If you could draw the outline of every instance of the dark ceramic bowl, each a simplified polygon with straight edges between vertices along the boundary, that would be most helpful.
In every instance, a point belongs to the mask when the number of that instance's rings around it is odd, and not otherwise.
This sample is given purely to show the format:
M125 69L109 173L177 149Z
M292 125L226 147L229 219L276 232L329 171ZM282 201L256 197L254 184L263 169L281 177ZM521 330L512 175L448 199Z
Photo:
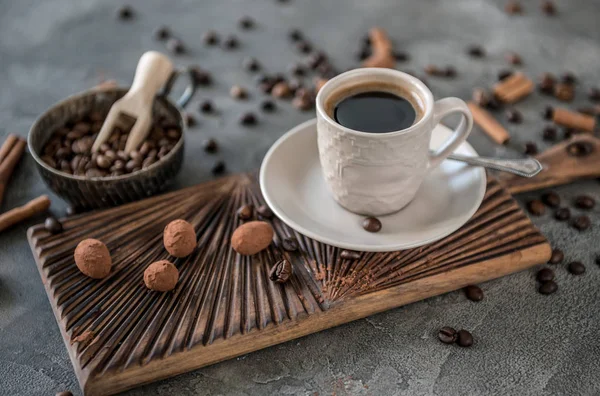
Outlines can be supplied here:
M76 208L82 210L92 209L119 205L151 196L163 190L174 180L182 165L184 150L185 120L180 109L185 106L193 94L193 88L189 88L176 105L163 95L157 97L154 103L153 116L163 116L181 127L181 137L172 150L160 160L144 169L131 174L94 178L72 175L50 167L40 158L44 145L57 128L64 126L68 120L87 114L94 109L107 113L112 104L127 92L128 88L109 88L107 89L95 89L74 95L54 105L39 117L30 130L28 137L29 150L45 183L56 193Z

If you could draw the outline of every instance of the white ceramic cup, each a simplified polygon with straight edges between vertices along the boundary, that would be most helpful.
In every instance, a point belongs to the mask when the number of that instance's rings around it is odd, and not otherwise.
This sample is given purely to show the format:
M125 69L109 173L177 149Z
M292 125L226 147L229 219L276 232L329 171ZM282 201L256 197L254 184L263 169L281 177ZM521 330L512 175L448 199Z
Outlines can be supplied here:
M406 206L414 197L427 173L436 167L466 139L472 128L473 121L471 113L463 100L453 97L446 98L435 101L431 92L424 83L412 76L396 70L380 68L360 68L343 73L328 81L320 90L316 99L318 146L322 171L327 184L335 200L349 211L360 214L378 216L395 212ZM420 119L406 129L385 133L370 133L349 129L336 122L327 112L325 107L342 92L354 86L371 83L378 85L392 85L410 94L413 101L417 102L422 111ZM433 154L428 151L432 131L443 118L454 113L460 113L462 117L452 136Z

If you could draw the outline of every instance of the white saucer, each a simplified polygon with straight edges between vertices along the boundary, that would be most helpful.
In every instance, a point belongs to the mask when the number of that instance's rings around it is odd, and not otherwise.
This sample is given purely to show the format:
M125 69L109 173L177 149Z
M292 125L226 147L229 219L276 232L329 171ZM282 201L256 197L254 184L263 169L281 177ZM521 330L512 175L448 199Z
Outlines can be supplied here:
M312 119L297 126L285 134L270 148L263 161L260 172L260 185L265 200L276 215L289 226L304 235L324 243L343 248L361 251L392 251L416 247L436 241L454 232L468 221L476 211L482 201L486 188L486 176L483 168L471 167L459 162L446 160L427 176L413 201L398 213L380 217L382 228L378 233L370 233L364 230L361 224L364 217L350 212L338 205L330 195L321 173L317 144L316 120ZM451 130L440 124L433 132L430 148L435 149L451 134ZM455 152L460 154L476 156L475 150L467 143L463 143Z

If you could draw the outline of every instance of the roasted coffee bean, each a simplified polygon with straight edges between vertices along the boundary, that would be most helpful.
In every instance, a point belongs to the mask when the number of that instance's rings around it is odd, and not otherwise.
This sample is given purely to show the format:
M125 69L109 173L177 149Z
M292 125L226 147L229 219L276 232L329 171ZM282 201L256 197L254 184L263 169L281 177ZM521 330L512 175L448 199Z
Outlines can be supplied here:
M307 110L313 107L314 103L314 98L312 94L308 90L304 89L299 89L296 93L291 105L300 110Z
M577 78L575 76L572 72L564 72L560 77L562 83L566 84L573 85L577 82Z
M546 106L542 112L542 117L546 120L551 120L553 117L554 110L553 107L549 106Z
M252 126L256 124L257 123L257 119L254 113L249 112L244 114L243 114L241 118L240 119L240 123L243 125L248 126Z
M430 65L425 66L424 71L426 74L433 76L439 76L443 74L443 71L437 66L432 64L428 64Z
M588 90L588 99L593 102L597 102L600 101L600 88L596 87L593 87Z
M240 207L237 211L237 215L239 219L244 221L249 220L253 217L254 206L251 204L247 204Z
M235 85L231 87L230 92L230 96L234 98L239 100L248 98L247 97L247 91L242 87L238 85Z
M287 237L282 240L282 246L284 250L289 251L294 251L298 250L299 247L297 239L294 237Z
M578 261L575 261L568 264L568 270L571 274L576 275L582 275L586 270L584 264Z
M513 108L511 108L506 110L506 117L509 122L514 123L521 123L522 121L522 114L517 110Z
M501 81L511 76L512 76L513 72L510 70L503 69L498 72L498 78L497 76L498 81Z
M165 26L160 26L154 31L153 35L156 40L161 40L159 41L165 40L171 36L170 30Z
M595 263L599 265L600 265L600 255L598 256L596 256Z
M292 267L290 262L285 259L282 259L275 264L270 270L269 279L274 282L279 283L284 283L288 281L292 274Z
M584 141L574 142L568 145L566 148L567 153L572 156L577 157L581 157L586 156L590 154L594 151L594 147L590 142Z
M124 20L131 20L134 14L133 9L128 5L122 5L117 11L117 15L119 19Z
M223 47L226 49L235 49L239 47L239 43L237 37L230 35L225 39L223 43Z
M563 139L566 140L570 139L573 136L579 133L579 131L575 130L577 129L566 127L563 130Z
M298 63L295 63L288 66L288 71L289 69L290 74L301 77L305 75L306 74L306 70L303 65L302 65Z
M70 147L66 146L68 147L62 147L57 150L55 154L55 158L59 160L62 159L64 159L71 154L72 151Z
M205 113L211 113L215 110L214 109L212 101L206 99L201 102L199 107L202 112Z
M166 47L171 53L176 54L183 54L185 51L185 47L182 41L176 38L172 37L167 40Z
M470 285L468 286L467 286L463 289L467 298L472 301L477 302L481 301L483 299L484 295L482 289L475 285Z
M409 54L406 52L402 51L394 50L392 56L393 54L394 59L399 62L405 62L409 60L410 58Z
M438 333L438 339L442 342L446 344L452 344L456 342L458 336L456 331L454 328L445 326L441 328Z
M142 169L144 169L154 164L157 160L154 158L148 157L150 158L145 158L142 162Z
M306 60L305 62L308 68L312 69L313 70L317 69L321 64L327 61L327 57L324 53L319 51L320 52L315 52L309 55ZM369 56L370 54L370 49L369 51Z
M49 166L56 169L57 165L55 161L52 157L48 156L42 156L42 160Z
M226 166L224 162L222 161L217 161L213 166L211 170L212 174L216 176L216 175L220 175L224 173L226 170Z
M255 22L252 18L248 16L245 16L241 18L240 19L238 22L239 27L246 30L251 29L255 26Z
M197 125L197 121L195 117L192 113L188 112L185 112L184 114L184 118L187 126L192 128L196 126Z
M560 204L560 196L555 192L551 191L543 194L542 194L541 198L542 202L548 206L548 207L555 208L559 206Z
M167 137L172 140L177 141L178 141L181 136L181 134L179 130L177 129L171 129L167 130Z
M527 208L528 210L532 215L539 216L543 215L545 212L545 206L541 200L538 199L534 199L527 202Z
M96 168L90 168L85 171L85 176L91 178L95 178L102 177L106 175L106 172L100 170Z
M78 209L74 206L72 205L68 205L66 209L66 216L73 216L78 213Z
M203 142L203 147L205 152L210 153L216 153L218 150L218 144L215 139L211 138L209 138Z
M487 107L488 104L491 98L490 94L484 89L480 88L473 89L472 100L481 107Z
M546 126L543 130L543 139L547 141L555 141L557 138L558 133L556 127L552 126Z
M110 171L113 172L118 171L122 171L124 170L126 166L126 162L120 159L116 159L113 164L110 168ZM147 157L150 158L154 158L152 157Z
M456 76L457 72L455 68L452 66L446 66L446 67L443 71L443 75L446 77L452 78Z
M212 46L218 44L219 40L219 36L218 35L215 31L210 30L206 32L205 32L202 37L202 41L207 45Z
M556 9L555 5L552 1L548 0L544 0L541 4L541 10L547 15L552 16L556 14Z
M505 12L509 15L514 15L521 14L523 11L522 7L519 1L513 0L509 0L505 5Z
M485 50L479 45L472 45L468 47L467 52L470 56L478 58L481 58L485 56Z
M505 54L505 58L507 62L513 65L521 65L522 63L522 59L519 54L518 54L514 52L510 52Z
M369 232L375 233L381 230L382 226L381 221L374 217L368 217L363 220L362 224L363 228L364 229Z
M271 100L266 99L261 102L261 109L266 112L270 112L274 111L276 107L275 103Z
M194 84L202 86L207 86L211 84L212 83L212 79L211 74L197 66L192 68L191 67L190 72L192 76Z
M538 289L539 293L546 295L552 294L558 290L558 285L553 281L549 281L541 284Z
M360 259L361 255L361 253L355 251L347 250L342 250L340 253L340 258L344 260L352 260L352 261Z
M52 234L56 234L62 232L63 228L62 224L55 218L55 217L51 216L45 219L44 226L45 229Z
M292 29L288 34L289 38L294 42L299 41L303 39L303 35L301 31L297 29Z
M306 54L311 52L312 51L312 47L310 43L304 40L301 40L296 43L296 47L299 52Z
M54 395L56 396L73 396L72 392L68 391L61 391L63 392L59 392Z
M562 101L569 102L573 100L575 93L574 88L572 84L564 83L557 83L554 88L554 96L558 99Z
M70 161L62 160L60 162L60 167L61 171L68 173L72 173L73 170L72 169L69 162Z
M261 205L256 210L258 215L263 219L269 219L273 217L274 215L271 209L266 205Z
M538 149L536 144L533 142L526 142L524 146L524 154L529 155L534 155L538 153Z
M285 82L279 82L273 86L271 93L274 97L279 98L289 98L291 95L291 91L287 83Z
M560 249L553 249L550 260L549 261L550 264L557 264L562 263L562 262L564 259L564 254L562 250Z
M536 277L537 280L542 283L548 282L554 280L554 271L549 268L543 268L537 272Z
M459 330L457 334L457 338L456 342L459 346L464 347L468 347L472 346L474 341L471 333L466 330L462 329L460 330Z
M571 225L575 228L580 231L584 231L588 229L591 225L591 221L589 217L584 215L576 217L573 221Z
M540 79L538 86L538 88L542 93L547 94L551 94L554 92L554 88L556 81L555 76L550 73L543 73Z
M570 210L569 208L560 208L555 211L554 218L559 221L565 221L569 220L571 215Z
M594 208L595 204L595 200L591 197L589 196L583 195L575 198L574 204L576 208L587 210Z
M137 161L133 160L130 160L126 163L125 168L127 172L133 172L134 169L140 165L141 164Z
M102 155L98 155L96 159L96 164L99 168L104 169L109 169L112 164L111 162L106 156Z
M248 71L255 72L261 69L259 62L254 58L252 57L247 57L243 59L242 65L244 69Z

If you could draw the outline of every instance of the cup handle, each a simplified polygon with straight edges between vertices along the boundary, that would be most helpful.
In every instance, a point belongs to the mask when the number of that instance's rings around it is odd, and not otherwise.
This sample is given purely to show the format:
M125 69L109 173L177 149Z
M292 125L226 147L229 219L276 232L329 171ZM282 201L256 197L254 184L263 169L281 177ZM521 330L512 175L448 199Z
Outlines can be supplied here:
M181 108L185 108L192 98L196 92L196 88L195 77L193 68L187 68L183 69L177 69L172 72L170 78L164 86L162 91L158 94L165 97L169 95L173 87L176 80L182 75L187 75L189 82L184 91L182 95L176 100L176 104Z
M453 113L460 113L462 116L458 125L449 139L434 153L430 156L429 165L429 169L435 168L445 159L461 144L465 141L471 131L473 124L473 120L472 115L468 107L464 101L455 97L441 99L436 101L434 105L434 111L433 118L434 126L437 126L443 118Z

